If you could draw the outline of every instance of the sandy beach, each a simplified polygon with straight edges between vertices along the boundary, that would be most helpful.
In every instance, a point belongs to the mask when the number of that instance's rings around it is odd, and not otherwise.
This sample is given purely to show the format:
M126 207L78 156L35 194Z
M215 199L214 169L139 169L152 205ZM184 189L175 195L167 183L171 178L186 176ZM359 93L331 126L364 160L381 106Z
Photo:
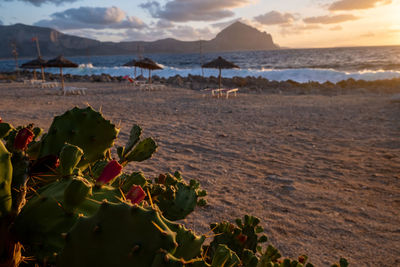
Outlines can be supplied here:
M208 192L208 207L199 208L185 220L185 224L199 233L209 232L209 223L225 220L233 220L246 214L254 215L260 218L270 243L279 248L284 256L296 257L306 253L315 266L326 266L342 257L347 258L351 266L400 266L400 102L391 101L391 94L356 93L324 95L319 94L293 95L242 92L235 98L223 99L211 98L209 93L185 89L170 88L154 91L143 91L113 83L78 83L69 85L89 88L85 96L76 95L66 96L57 95L54 89L39 89L16 83L2 83L0 87L0 118L16 126L32 123L47 130L54 117L75 106L83 107L89 104L96 109L101 109L105 117L120 125L121 133L117 143L125 144L132 124L140 124L144 130L143 136L153 136L160 147L153 158L142 163L129 165L129 171L140 170L149 178L165 172L181 171L185 179L197 179Z

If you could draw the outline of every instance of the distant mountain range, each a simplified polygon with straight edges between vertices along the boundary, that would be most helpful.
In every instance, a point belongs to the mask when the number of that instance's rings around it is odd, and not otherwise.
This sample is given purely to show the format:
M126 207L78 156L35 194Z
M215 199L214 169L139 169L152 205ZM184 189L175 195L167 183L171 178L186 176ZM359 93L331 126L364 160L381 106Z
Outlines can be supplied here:
M36 45L32 42L32 38L37 36L40 44L41 54L45 57L50 57L62 54L67 56L135 54L139 46L144 53L199 53L201 47L203 52L217 52L238 51L261 50L271 50L280 48L273 41L271 35L256 29L240 22L235 22L217 34L214 39L207 41L182 41L170 38L149 42L140 41L120 42L101 42L96 40L64 34L54 29L20 24L5 26L0 26L0 58L8 58L12 57L12 52L11 43L14 42L17 47L17 51L20 57L37 57Z

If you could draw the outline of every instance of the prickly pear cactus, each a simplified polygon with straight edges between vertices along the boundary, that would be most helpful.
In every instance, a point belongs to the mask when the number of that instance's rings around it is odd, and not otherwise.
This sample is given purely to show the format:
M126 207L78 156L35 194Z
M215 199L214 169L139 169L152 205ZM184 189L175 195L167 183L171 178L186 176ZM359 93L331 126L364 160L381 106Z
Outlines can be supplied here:
M150 158L157 149L157 145L152 138L147 138L139 142L142 130L139 125L134 125L131 129L129 138L127 143L125 147L117 147L117 153L120 159L121 164L126 164L132 161L140 162Z
M154 192L157 197L155 201L160 208L163 213L165 217L171 220L177 220L184 219L188 214L192 212L197 205L201 206L205 205L205 201L202 197L206 196L206 191L199 189L199 183L192 179L188 185L181 177L180 173L176 172L174 176L170 174L166 174L164 177L160 176L157 181L156 181L158 185L154 185L152 192ZM164 191L159 195L153 191L159 190L159 185L163 185Z
M270 246L269 244L264 253L261 253L261 256L258 263L257 267L265 267L274 266L275 263L277 263L278 259L281 258L281 255L277 249L271 245ZM261 249L258 250L261 252Z
M79 147L83 150L84 155L78 165L78 167L83 167L105 157L106 152L112 147L119 131L115 126L115 125L104 119L101 113L97 112L90 107L83 109L75 108L68 111L62 115L55 117L46 136L41 141L40 157L52 154L55 155L59 155L65 143L68 143Z
M180 259L163 250L160 250L156 255L151 266L152 267L210 267L210 265L205 262L202 258L197 258L186 261L184 259Z
M306 263L308 258L306 255L299 256L297 260L287 259L289 258L283 259L281 259L281 255L277 249L271 245L269 245L263 254L262 252L256 267L308 267L312 267L314 266L310 263Z
M215 224L211 224L210 227L216 235L213 240L210 244L209 249L209 253L212 258L219 244L225 244L231 249L242 259L246 249L246 258L249 258L248 252L257 253L257 247L260 247L259 244L267 241L267 237L264 235L259 236L258 234L263 232L263 228L257 224L261 221L257 218L252 216L245 215L244 220L238 219L236 221L236 226L232 224L227 222L223 222Z
M349 263L348 262L345 258L340 258L340 260L338 264L337 263L332 265L331 267L348 267Z
M18 151L13 153L11 160L13 168L12 181L11 187L12 189L12 207L14 214L18 214L20 210L25 203L26 191L27 191L26 187L28 176L29 159L22 152Z
M58 253L64 247L64 241L62 237L62 233L68 232L77 221L80 216L89 216L95 213L98 209L102 200L106 199L118 203L120 202L121 194L119 190L108 186L98 187L94 186L84 178L76 177L69 177L52 183L44 187L37 191L37 195L31 198L21 211L15 222L13 231L20 242L27 246L27 253L35 256L38 260L51 262L54 261L54 253Z
M57 266L62 267L68 267L73 266L77 267L96 266L100 267L105 266L151 266L156 254L162 249L169 253L173 253L178 245L175 238L176 234L165 224L163 219L157 211L153 209L148 209L135 205L133 206L125 203L115 204L103 203L97 213L91 217L87 218L81 217L78 222L66 236L64 249L59 256L57 262Z
M11 212L12 202L11 188L12 178L12 174L13 170L11 160L11 155L5 147L3 143L0 140L0 218L6 215Z
M138 143L134 149L128 154L125 157L126 161L131 162L131 161L135 161L140 162L150 158L157 148L157 146L155 142L152 138L147 138L142 141Z
M220 244L219 244L216 249L212 260L211 267L223 266L237 267L240 263L240 259L239 258L234 251L230 250L226 245Z
M173 255L179 259L190 260L197 257L200 257L202 252L202 246L206 238L206 235L198 236L192 231L187 229L181 224L171 222L167 220L164 220L166 224L172 231L176 233L176 242L178 243L178 247Z
M77 146L73 145L66 143L61 150L60 155L60 165L59 169L62 176L65 176L72 175L74 171L81 159L84 153L82 149Z
M5 123L1 122L0 125L0 139L5 137L8 136L9 133L13 130L13 126L11 124L7 123Z

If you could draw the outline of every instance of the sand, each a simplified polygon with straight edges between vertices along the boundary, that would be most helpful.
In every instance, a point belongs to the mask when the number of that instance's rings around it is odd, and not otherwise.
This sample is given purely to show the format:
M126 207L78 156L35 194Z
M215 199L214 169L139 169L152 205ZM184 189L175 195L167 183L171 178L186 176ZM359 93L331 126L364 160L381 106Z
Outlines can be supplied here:
M58 96L53 89L41 89L15 84L0 84L0 115L4 121L11 122L15 125L33 123L46 129L50 126L53 117L75 106L83 107L89 104L97 109L101 108L105 117L120 125L121 129L118 144L124 144L132 124L137 123L144 128L143 136L153 136L159 145L159 149L152 159L142 163L130 165L129 170L142 170L149 179L165 172L181 171L185 179L198 179L208 192L209 206L198 209L185 220L185 224L199 233L209 232L208 223L224 220L232 220L247 214L259 216L271 243L280 249L283 255L293 257L306 253L316 266L326 266L344 256L354 266L400 266L400 102L391 101L391 95L366 94L358 93L335 95L288 95L257 93L240 93L238 97L227 99L216 99L197 91L170 88L160 91L141 91L116 84L98 83L71 84L88 88L86 96Z

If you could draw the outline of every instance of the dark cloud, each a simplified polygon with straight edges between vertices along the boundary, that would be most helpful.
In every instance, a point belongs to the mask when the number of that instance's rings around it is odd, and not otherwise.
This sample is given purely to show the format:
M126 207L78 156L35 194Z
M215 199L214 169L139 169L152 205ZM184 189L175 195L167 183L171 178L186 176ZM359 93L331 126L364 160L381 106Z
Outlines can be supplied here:
M233 16L234 14L231 9L248 4L251 0L180 0L172 0L167 2L164 6L161 6L159 2L154 1L150 1L144 4L141 4L140 7L147 9L154 18L159 18L176 22L199 21L214 21Z
M313 24L332 24L349 21L356 20L359 18L355 16L348 14L343 14L339 15L327 15L325 16L309 17L302 20L306 23Z
M174 24L170 21L162 19L159 19L156 25L159 28L166 29L175 27L174 26Z
M41 6L43 4L50 4L61 5L66 3L70 3L78 1L79 0L17 0L19 1L26 2L36 6ZM7 1L17 1L15 0L4 0Z
M50 20L42 20L35 23L34 25L39 26L50 27L62 30L83 29L99 29L110 28L117 29L136 28L138 29L147 27L145 23L136 17L126 16L125 12L117 7L113 6L108 8L96 7L84 7L68 9L62 12L53 13Z
M277 11L270 11L270 12L254 17L254 20L262 24L267 25L271 25L288 24L292 23L295 19L295 15L288 13L281 13Z
M329 10L333 11L338 10L347 10L366 9L373 8L379 5L387 5L392 3L394 1L390 0L341 0L334 2L329 6Z

